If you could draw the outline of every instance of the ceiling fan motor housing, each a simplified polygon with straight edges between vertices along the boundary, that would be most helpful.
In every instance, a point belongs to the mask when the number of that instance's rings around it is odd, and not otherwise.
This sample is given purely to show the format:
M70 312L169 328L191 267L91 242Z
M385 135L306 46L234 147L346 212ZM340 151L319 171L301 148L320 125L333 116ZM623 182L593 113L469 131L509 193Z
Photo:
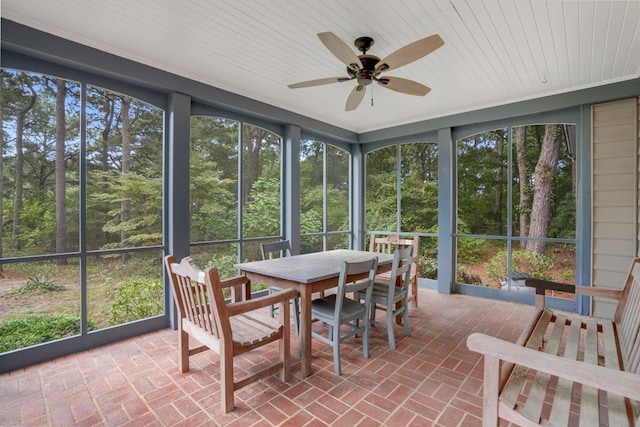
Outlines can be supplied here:
M347 66L347 72L350 77L357 79L359 85L367 85L371 84L374 78L373 75L376 68L376 64L380 61L380 58L374 55L360 55L358 57L363 65L362 69L358 69L354 70Z

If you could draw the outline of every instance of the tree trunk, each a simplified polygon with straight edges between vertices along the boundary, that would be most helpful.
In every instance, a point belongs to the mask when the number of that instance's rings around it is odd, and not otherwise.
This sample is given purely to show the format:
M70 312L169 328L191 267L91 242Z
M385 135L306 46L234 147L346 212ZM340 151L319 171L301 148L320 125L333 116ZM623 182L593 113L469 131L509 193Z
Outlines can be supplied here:
M496 148L496 152L499 163L496 170L496 189L494 209L494 229L496 235L502 235L503 229L502 211L503 201L504 177L505 172L504 168L504 164L502 160L504 151L504 135L500 132L495 132Z
M553 186L553 177L559 156L559 149L561 137L558 126L554 125L546 125L544 137L539 159L535 168L534 183L534 191L530 224L529 237L534 238L543 238L547 236ZM542 241L527 241L526 249L540 254L544 254L545 243Z
M103 119L104 126L101 133L100 149L101 157L101 163L102 171L106 173L108 172L110 167L109 158L109 140L111 136L111 131L113 124L115 113L115 108L113 100L113 96L107 94L99 93L105 100L102 121ZM105 194L109 192L107 178L103 176L101 185L102 191ZM110 238L109 233L104 232L103 239L104 242L109 242ZM108 206L103 214L107 216L109 210Z
M529 229L529 220L530 202L528 197L529 183L528 179L527 162L526 137L526 127L524 126L514 128L514 137L515 141L519 183L519 237L526 237Z
M129 114L131 103L131 98L126 96L122 98L121 115L120 119L122 124L122 156L121 175L122 189L121 212L121 225L123 226L121 230L121 241L123 245L128 246L126 242L129 236L126 225L130 218L131 203L130 196L127 192L127 182L131 167L131 133L130 135L131 122ZM130 253L122 253L122 262L125 263L130 259Z
M260 156L261 154L265 131L258 127L243 125L243 138L242 145L244 146L243 151L245 152L244 165L242 173L243 177L243 206L247 203L250 192L253 185L259 178L261 171Z
M12 248L16 253L21 250L20 239L20 219L23 202L23 184L24 178L23 174L24 164L23 141L25 119L28 112L34 107L37 96L36 92L28 78L24 78L23 83L29 89L31 93L22 109L16 111L16 138L15 147L16 151L15 170L15 188L13 208L12 241Z
M55 169L56 231L56 253L64 253L67 249L66 189L65 144L66 146L66 126L65 103L67 90L64 80L60 79L55 79L56 89L56 136ZM67 265L67 259L59 259L56 265Z

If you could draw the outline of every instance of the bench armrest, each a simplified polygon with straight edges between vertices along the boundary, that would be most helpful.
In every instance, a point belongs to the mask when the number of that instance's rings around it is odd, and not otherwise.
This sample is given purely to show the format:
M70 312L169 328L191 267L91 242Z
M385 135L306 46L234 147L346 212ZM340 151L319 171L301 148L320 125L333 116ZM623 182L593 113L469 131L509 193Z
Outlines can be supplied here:
M482 354L486 357L491 357L524 366L575 382L636 400L640 400L640 375L569 359L531 349L480 333L473 333L467 339L467 347L471 350Z
M227 311L230 316L241 314L280 303L287 303L298 296L298 292L292 289L287 289L257 298L239 302L227 304Z
M597 288L586 286L579 286L558 282L551 281L535 278L529 278L525 280L525 285L536 289L537 298L543 298L546 290L558 291L594 297L599 297L618 301L622 299L623 295L623 291L614 289L602 288ZM540 300L536 305L537 308L544 308L544 301Z
M528 278L524 281L526 286L536 288L536 293L544 293L544 291L549 290L559 291L571 293L576 293L576 287L575 285L558 282L551 281L535 278Z

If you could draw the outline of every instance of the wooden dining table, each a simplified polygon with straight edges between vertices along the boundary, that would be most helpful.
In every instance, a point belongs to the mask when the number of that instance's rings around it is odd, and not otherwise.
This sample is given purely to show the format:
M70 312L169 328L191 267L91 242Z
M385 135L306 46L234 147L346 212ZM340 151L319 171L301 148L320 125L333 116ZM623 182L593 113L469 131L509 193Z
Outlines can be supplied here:
M304 377L308 376L312 373L311 364L311 309L312 294L337 287L343 261L356 262L378 257L378 267L377 274L391 270L393 258L393 254L375 253L364 251L337 249L333 250L285 257L269 260L265 260L235 264L236 268L251 281L281 288L298 290L300 297L300 317L301 321L299 338L302 342L301 361L301 370ZM348 281L358 280L367 277L366 273L358 276L349 277Z

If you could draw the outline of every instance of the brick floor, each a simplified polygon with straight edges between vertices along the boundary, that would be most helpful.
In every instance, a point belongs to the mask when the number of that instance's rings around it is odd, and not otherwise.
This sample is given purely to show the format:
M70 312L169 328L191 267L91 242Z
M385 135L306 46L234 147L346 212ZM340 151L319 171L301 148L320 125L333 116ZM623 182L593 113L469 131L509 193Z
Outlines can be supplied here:
M482 364L480 356L466 349L465 339L471 332L485 332L514 342L533 312L534 307L460 295L444 295L420 288L420 307L410 309L411 337L406 337L402 326L396 325L397 351L388 349L386 330L374 327L370 337L371 357L363 359L360 339L349 339L342 344L342 377L334 375L331 347L313 340L313 375L301 379L296 337L292 333L292 379L287 383L281 383L276 375L250 385L235 393L235 411L226 414L220 409L219 358L213 351L192 356L190 373L180 374L177 364L177 332L167 329L0 375L0 426L25 425L77 426L218 425L243 426L374 426L481 426ZM254 359L249 356L238 364L246 368Z

